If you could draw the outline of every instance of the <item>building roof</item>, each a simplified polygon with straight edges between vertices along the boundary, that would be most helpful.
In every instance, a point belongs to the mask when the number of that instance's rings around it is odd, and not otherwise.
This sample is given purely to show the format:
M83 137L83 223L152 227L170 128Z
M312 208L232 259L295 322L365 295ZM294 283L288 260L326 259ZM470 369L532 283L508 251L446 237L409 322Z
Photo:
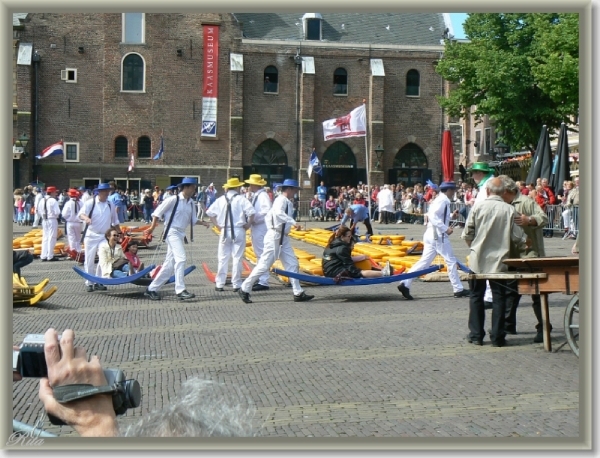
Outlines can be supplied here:
M28 13L13 13L13 27L22 25L20 19L25 19Z
M445 31L452 25L445 23L445 17L443 13L321 13L322 21L322 41L346 43L424 46L441 46ZM243 37L250 39L298 41L303 35L303 19L304 13L233 13L237 20L242 23ZM319 17L318 13L307 13L306 17Z

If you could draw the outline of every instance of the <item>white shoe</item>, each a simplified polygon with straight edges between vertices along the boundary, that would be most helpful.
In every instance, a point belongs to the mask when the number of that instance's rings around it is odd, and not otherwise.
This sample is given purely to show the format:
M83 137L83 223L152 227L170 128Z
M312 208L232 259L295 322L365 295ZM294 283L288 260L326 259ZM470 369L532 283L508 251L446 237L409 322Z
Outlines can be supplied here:
M388 277L391 275L392 269L392 268L389 261L387 261L385 266L384 267L381 272L383 277Z

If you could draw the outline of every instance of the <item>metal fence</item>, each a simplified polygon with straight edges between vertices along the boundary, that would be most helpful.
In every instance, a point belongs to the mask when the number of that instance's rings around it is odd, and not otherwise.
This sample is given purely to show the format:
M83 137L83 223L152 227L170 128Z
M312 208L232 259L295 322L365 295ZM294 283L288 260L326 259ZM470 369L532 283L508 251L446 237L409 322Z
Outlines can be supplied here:
M561 205L547 205L545 209L548 219L548 223L544 228L545 233L564 232L565 238L570 237L576 237L578 233L579 221L579 207L575 206L568 208ZM450 205L450 212L458 211L458 215L452 218L453 225L464 226L470 208L461 202L452 202ZM412 223L416 224L423 223L423 215L428 211L430 203L425 203L422 213L404 213L399 210L396 211L396 221L401 220L407 223ZM296 221L310 221L316 219L311 216L310 200L298 201ZM372 219L377 220L378 214L376 204L372 208Z

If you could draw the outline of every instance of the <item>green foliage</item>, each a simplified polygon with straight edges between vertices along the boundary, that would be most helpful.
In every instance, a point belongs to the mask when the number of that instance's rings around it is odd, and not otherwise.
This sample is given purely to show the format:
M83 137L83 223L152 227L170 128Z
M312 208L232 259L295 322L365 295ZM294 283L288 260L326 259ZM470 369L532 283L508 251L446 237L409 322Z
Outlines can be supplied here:
M501 140L510 145L513 149L525 146L531 149L535 148L542 126L547 125L549 130L559 129L561 122L569 123L571 117L579 115L579 14L547 13L507 13L503 14L477 13L469 15L464 24L465 33L470 42L462 43L450 40L446 40L444 56L437 65L436 71L454 85L447 97L437 97L440 104L450 116L463 116L469 111L478 119L487 114L498 130L503 132Z

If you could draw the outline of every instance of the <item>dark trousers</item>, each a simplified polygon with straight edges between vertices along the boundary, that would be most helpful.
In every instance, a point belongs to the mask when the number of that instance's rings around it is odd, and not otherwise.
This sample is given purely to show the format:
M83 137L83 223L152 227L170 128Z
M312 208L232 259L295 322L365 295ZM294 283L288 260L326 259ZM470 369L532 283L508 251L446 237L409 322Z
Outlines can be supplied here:
M367 229L367 233L370 237L371 236L373 235L373 231L369 217L362 221Z
M507 297L505 315L505 327L508 329L516 329L517 320L516 322L517 309L521 298L521 295L517 293L518 284L518 280L509 280L507 283ZM543 323L541 307L541 299L540 295L532 295L532 307L537 320L536 329L539 333L543 328Z
M33 256L27 249L22 251L13 251L13 273L17 273L21 277L21 268L29 264L33 261Z
M485 336L485 331L484 329L485 321L484 297L486 285L486 280L470 280L471 293L469 307L469 317L468 321L469 329L469 339L476 340L482 341ZM506 333L504 329L506 302L506 281L502 280L493 280L489 282L493 297L492 320L492 326L490 340L494 343L503 343Z

